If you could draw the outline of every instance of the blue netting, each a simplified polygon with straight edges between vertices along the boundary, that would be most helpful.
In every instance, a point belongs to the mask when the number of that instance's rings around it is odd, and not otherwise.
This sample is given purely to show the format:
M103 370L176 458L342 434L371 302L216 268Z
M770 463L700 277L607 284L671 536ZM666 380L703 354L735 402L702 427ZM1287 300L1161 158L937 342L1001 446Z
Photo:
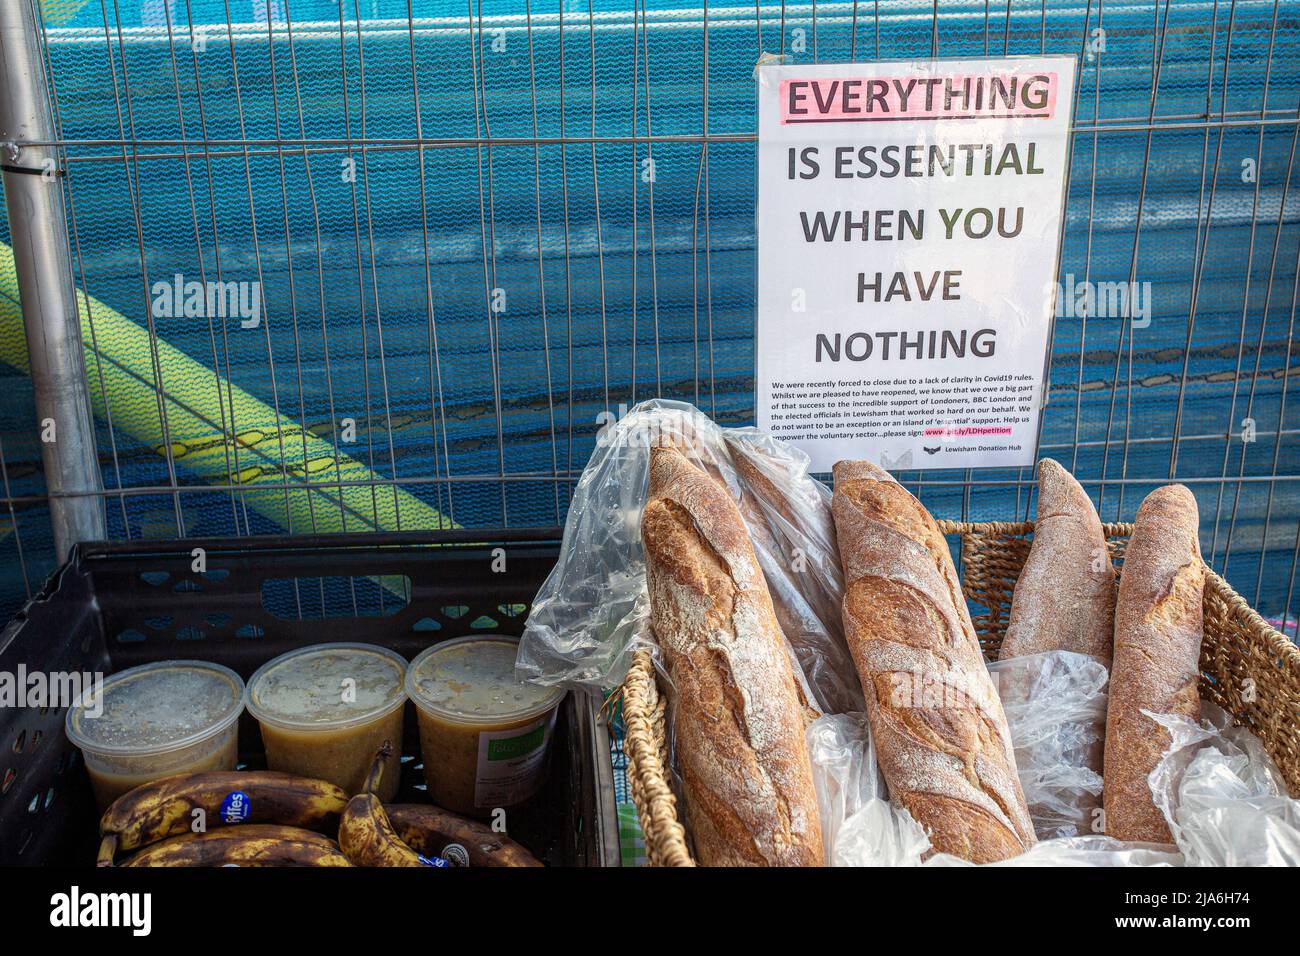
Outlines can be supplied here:
M755 144L724 138L755 131L753 67L760 52L787 51L799 62L992 54L1083 53L1062 272L1097 282L1152 282L1152 323L1121 339L1120 319L1059 320L1043 449L1086 478L1150 478L1151 484L1105 486L1104 518L1131 517L1146 490L1169 477L1176 417L1180 479L1297 474L1296 401L1281 401L1291 357L1300 196L1290 178L1300 85L1300 3L942 3L936 32L927 3L848 4L709 8L707 22L707 167L698 141L631 143L628 136L699 136L705 128L704 11L663 2L415 2L409 27L406 0L343 0L307 0L110 0L90 3L47 3L49 53L70 173L78 281L102 303L142 323L156 282L180 275L262 283L266 324L250 332L233 320L156 317L157 336L328 441L342 443L341 419L356 421L356 440L339 447L462 525L545 524L561 521L571 485L547 477L581 470L604 412L656 394L695 401L726 424L752 422ZM1300 500L1294 482L1213 482L1194 485L1220 564L1233 524L1228 578L1267 613L1281 614L1292 578ZM938 513L978 520L1026 515L1028 490L1008 485L935 485L964 473L927 473L922 498ZM223 490L180 494L181 528L190 535L281 531L277 522ZM98 437L107 488L167 486L168 466L155 447L115 428L116 457L105 422ZM113 537L174 536L178 529L173 495L143 494L106 502ZM29 401L5 404L3 427L13 493L40 493ZM430 139L600 136L598 144L434 144L422 152L380 146L421 133ZM113 418L147 418L157 399L148 382L112 397ZM1237 431L1249 413L1262 436L1253 444L1198 437ZM175 478L186 487L212 483L178 455ZM33 506L22 520L39 552L46 518ZM1233 121L1264 108L1282 122ZM505 312L491 313L492 289L504 290ZM1243 160L1256 162L1258 183L1243 180ZM347 150L343 140L365 138L376 148ZM0 542L13 579L12 535ZM275 460L279 443L266 440L257 452ZM1088 133L1098 122L1137 128ZM1198 289L1185 373L1192 291ZM1011 471L977 476L994 480L1026 477ZM654 189L641 176L653 155ZM1144 130L1153 108L1162 129ZM5 370L11 394L23 381Z

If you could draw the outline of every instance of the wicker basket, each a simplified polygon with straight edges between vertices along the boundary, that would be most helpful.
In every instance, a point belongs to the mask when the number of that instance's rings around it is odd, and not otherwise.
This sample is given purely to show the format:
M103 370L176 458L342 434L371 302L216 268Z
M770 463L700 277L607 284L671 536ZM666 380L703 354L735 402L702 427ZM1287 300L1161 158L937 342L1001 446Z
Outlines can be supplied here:
M1201 661L1201 697L1222 707L1257 736L1281 769L1292 795L1300 795L1300 649L1262 619L1219 575L1208 571L1204 595L1204 636ZM670 782L666 745L665 700L658 690L655 671L649 652L638 651L623 686L628 771L633 798L639 813L649 862L657 866L694 866ZM995 657L1006 627L1014 585L1029 552L1033 523L969 523L941 521L943 533L961 535L961 567L964 593L976 607L973 622L986 656ZM1132 524L1104 525L1113 556L1121 560Z

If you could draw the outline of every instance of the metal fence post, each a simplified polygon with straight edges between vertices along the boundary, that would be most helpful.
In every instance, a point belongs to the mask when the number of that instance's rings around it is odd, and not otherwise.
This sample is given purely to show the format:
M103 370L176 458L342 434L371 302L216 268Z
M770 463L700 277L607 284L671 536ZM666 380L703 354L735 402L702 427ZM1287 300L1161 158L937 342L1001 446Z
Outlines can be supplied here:
M57 555L61 562L76 541L103 539L105 531L100 482L61 186L57 151L52 146L19 144L53 142L55 133L40 47L34 0L2 0L0 10L0 162L30 362L42 456Z

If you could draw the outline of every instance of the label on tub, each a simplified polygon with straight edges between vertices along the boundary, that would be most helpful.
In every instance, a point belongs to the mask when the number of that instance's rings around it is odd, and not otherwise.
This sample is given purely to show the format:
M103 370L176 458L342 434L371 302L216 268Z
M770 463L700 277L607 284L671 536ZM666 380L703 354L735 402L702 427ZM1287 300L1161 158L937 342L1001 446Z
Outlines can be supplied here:
M557 711L553 708L549 714L523 726L501 731L484 731L479 734L475 792L475 805L480 808L495 808L515 805L531 797L540 787L549 740L554 726Z

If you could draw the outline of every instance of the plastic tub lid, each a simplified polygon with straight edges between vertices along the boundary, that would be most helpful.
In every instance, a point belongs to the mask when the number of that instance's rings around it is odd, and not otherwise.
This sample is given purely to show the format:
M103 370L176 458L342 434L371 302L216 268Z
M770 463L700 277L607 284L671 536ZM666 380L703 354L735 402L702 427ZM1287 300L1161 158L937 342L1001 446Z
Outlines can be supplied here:
M462 722L505 722L541 714L555 706L566 695L563 688L547 687L521 681L515 677L515 663L519 639L496 635L462 637L425 649L412 661L406 676L406 694L423 710Z
M219 664L190 660L172 660L142 665L108 676L101 687L102 711L98 716L91 712L96 695L91 688L68 711L65 723L67 737L78 747L98 754L139 755L168 752L191 746L227 730L243 711L245 686L238 674Z
M281 727L304 730L332 730L368 721L391 712L405 703L404 680L407 663L399 654L380 646L361 643L323 643L291 651L269 661L255 672L248 684L248 710L259 721Z

